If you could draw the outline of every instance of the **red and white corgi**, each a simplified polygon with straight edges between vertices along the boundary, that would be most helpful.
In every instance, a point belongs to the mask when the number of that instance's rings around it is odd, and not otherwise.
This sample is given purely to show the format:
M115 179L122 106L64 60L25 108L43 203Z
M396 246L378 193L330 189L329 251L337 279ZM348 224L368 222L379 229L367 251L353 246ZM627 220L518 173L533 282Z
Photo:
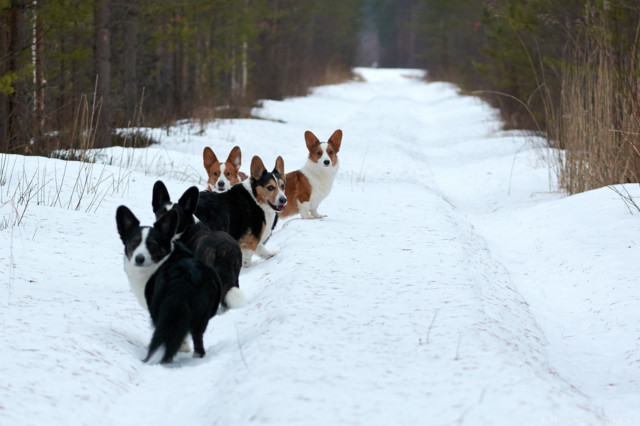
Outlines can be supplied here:
M306 163L301 169L286 174L286 182L285 193L289 201L284 210L279 216L283 218L300 213L301 217L305 219L320 218L325 217L317 212L319 205L328 195L332 187L339 165L337 154L341 145L342 131L338 129L332 135L327 142L322 142L310 131L306 131L304 135L309 155Z
M241 164L241 149L236 145L231 151L226 161L222 163L217 158L215 154L211 148L205 147L203 153L203 163L208 175L208 179L207 190L215 192L222 192L226 191L236 184L246 179L247 175L239 171Z

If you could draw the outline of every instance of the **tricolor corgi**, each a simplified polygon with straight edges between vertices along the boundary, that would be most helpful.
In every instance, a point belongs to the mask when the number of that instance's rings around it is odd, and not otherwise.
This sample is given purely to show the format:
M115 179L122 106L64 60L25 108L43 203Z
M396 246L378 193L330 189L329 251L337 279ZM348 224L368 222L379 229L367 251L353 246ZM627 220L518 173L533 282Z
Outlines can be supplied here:
M152 227L142 226L134 214L126 206L119 206L116 213L117 229L125 248L124 265L130 284L140 303L148 309L155 329L144 362L154 363L161 362L171 362L188 334L192 336L195 357L203 357L205 353L203 338L209 320L217 311L221 296L221 287L215 271L193 257L192 253L182 244L174 241L175 233L178 221L177 213L172 211L162 216Z
M285 195L284 162L281 156L277 158L273 171L267 171L260 157L254 156L251 163L249 178L225 192L219 193L205 191L201 192L195 213L196 217L212 230L228 232L238 243L242 251L243 266L247 267L252 265L252 257L254 253L265 259L272 257L274 253L264 247L265 242L271 234L277 220L276 212L282 212L287 204L287 199Z
M286 174L286 185L285 192L289 201L283 212L278 215L283 218L299 213L303 219L321 218L325 217L317 212L319 205L328 195L332 187L339 165L337 154L341 146L342 130L336 130L327 142L320 142L316 136L310 131L306 131L304 135L309 155L306 163L301 169Z
M169 211L175 211L178 216L178 223L176 231L176 239L192 251L195 257L216 271L220 279L222 290L222 297L221 304L224 309L241 307L245 305L245 297L239 286L239 276L242 265L242 253L237 241L226 232L222 231L212 231L194 216L195 211L199 196L199 191L197 187L193 186L186 190L177 203L172 203L167 189L162 181L158 181L154 184L152 196L152 205L157 221Z
M211 148L205 147L203 153L203 163L208 175L207 190L215 192L223 192L229 189L234 185L246 179L247 175L239 171L241 164L241 149L236 145L231 151L227 159L224 163L220 162Z

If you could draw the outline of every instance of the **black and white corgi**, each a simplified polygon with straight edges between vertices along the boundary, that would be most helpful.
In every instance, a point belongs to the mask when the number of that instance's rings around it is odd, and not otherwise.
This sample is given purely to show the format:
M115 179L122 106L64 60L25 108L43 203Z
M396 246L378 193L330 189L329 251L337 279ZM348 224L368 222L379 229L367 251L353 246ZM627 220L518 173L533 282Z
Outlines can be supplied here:
M217 193L205 191L201 192L195 213L196 217L212 230L224 231L229 233L238 243L242 251L243 261L243 266L247 267L252 265L252 257L254 253L265 259L272 257L275 254L263 246L265 242L271 234L277 220L277 212L283 211L287 202L285 194L284 162L281 156L277 158L273 171L267 171L262 160L258 156L254 156L251 163L249 179L235 185L228 191L221 193Z
M328 195L332 187L339 165L337 153L340 149L342 137L342 131L338 129L332 135L327 142L320 142L316 136L310 131L306 131L304 135L307 148L309 152L307 161L301 169L286 174L286 187L285 192L289 202L283 212L278 215L283 218L299 213L303 219L324 218L317 210L319 205Z
M203 163L208 176L207 190L215 192L223 192L229 189L234 185L246 179L246 174L240 171L241 163L241 149L236 145L231 151L225 162L220 162L211 148L205 147L203 151Z
M177 203L172 203L167 189L162 181L158 181L154 184L152 196L152 207L157 219L171 211L175 211L178 216L178 223L176 231L176 239L187 246L193 253L195 257L218 272L222 288L222 304L223 309L243 307L246 303L244 294L239 287L239 276L242 265L242 253L237 241L226 232L222 231L212 231L194 216L195 211L199 196L199 191L197 187L193 186L186 190Z
M216 272L209 267L193 257L192 253L182 244L174 241L178 218L176 212L170 212L162 216L152 227L142 226L134 214L126 206L119 206L116 213L117 229L125 248L124 265L131 287L140 303L148 309L155 329L144 362L154 363L161 362L171 362L188 334L192 336L195 357L203 357L205 353L203 338L209 319L216 314L221 297L221 286Z

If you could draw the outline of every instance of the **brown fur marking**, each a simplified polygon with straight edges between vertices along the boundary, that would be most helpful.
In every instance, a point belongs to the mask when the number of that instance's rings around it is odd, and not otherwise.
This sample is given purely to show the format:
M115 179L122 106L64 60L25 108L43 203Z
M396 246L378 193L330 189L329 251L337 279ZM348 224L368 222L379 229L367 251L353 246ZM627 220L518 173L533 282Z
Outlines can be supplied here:
M241 249L249 249L253 251L257 249L259 242L260 237L256 237L250 230L245 235L238 240L238 243ZM263 227L263 233L264 231L264 225Z
M286 177L285 194L289 200L283 212L279 213L280 218L284 218L298 213L298 203L308 202L310 199L312 188L306 176L303 175L300 171L296 170L287 174Z

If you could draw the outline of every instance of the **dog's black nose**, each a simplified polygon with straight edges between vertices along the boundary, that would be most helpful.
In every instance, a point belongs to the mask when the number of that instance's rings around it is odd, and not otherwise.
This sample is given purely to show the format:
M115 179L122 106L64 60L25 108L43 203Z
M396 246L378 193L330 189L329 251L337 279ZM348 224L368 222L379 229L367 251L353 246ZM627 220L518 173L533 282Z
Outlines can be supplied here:
M326 166L330 165L330 160L325 160L324 163Z
M138 265L142 265L144 263L145 259L144 255L140 254L138 254L135 258L135 263Z
M280 204L280 205L284 205L287 203L287 199L286 196L280 196L278 200Z
M218 181L217 185L219 186L217 187L223 188L225 186L225 182L221 181Z

